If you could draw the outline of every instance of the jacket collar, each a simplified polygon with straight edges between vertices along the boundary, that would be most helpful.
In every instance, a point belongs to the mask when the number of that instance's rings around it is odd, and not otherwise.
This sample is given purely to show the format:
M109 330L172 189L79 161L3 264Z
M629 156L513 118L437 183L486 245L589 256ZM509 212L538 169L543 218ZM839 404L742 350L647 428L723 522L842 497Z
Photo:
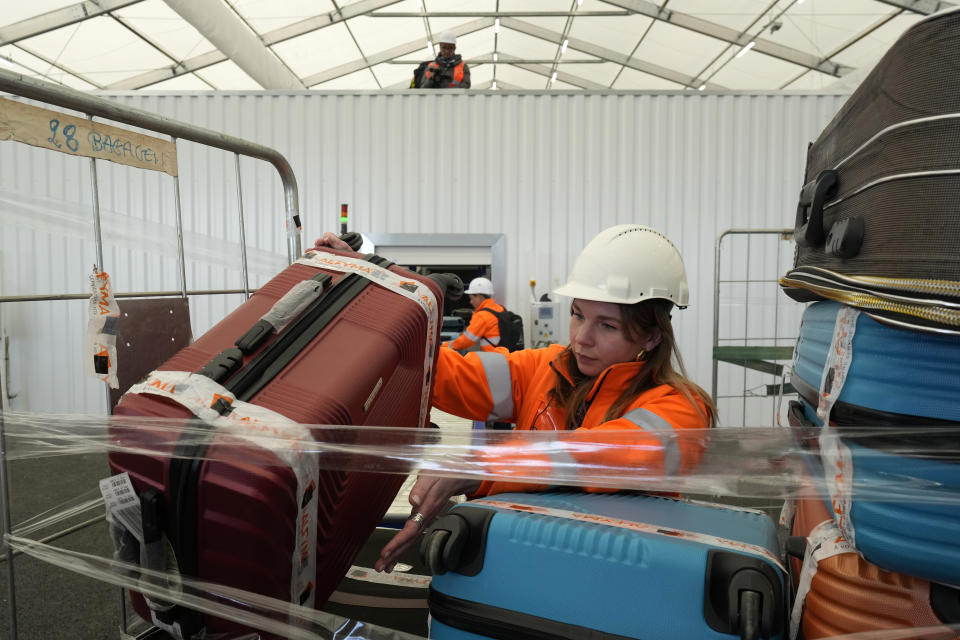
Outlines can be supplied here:
M625 383L638 375L645 363L641 361L614 363L601 372L594 380L591 388L586 398L586 402L592 402L602 385L606 382L611 382L611 388L622 389ZM572 352L561 351L551 362L551 368L566 379L571 384L575 384L571 373L570 360L573 356Z
M496 311L495 307L498 306L493 298L487 298L478 306L476 310L480 310L481 309L486 308Z

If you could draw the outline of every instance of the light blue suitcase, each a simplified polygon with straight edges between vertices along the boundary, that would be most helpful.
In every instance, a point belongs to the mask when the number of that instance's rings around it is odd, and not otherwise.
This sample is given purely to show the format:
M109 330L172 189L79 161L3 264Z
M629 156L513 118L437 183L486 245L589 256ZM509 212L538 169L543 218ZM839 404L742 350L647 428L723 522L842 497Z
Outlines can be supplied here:
M960 336L930 334L890 327L862 313L857 317L850 349L852 356L846 378L830 414L831 424L836 426L852 456L856 492L849 511L857 548L867 560L885 569L954 585L960 583L960 400ZM802 417L812 424L821 424L815 412L823 370L826 365L841 304L827 301L814 303L804 310L791 381L803 400ZM914 484L929 493L914 499L889 497ZM877 437L854 436L860 427L870 429ZM921 435L911 436L911 428Z
M841 438L851 453L854 498L851 502L850 519L856 547L866 560L884 569L955 586L960 585L960 465L930 457L914 457L885 452L883 447L896 446L896 440L860 440L856 438ZM790 405L789 422L792 427L820 425L815 411L809 403L802 399ZM910 499L902 494L911 485L919 487L927 494L921 498ZM810 466L811 473L823 477L823 467ZM914 447L907 438L897 438L903 448ZM900 494L899 498L891 499L893 494ZM831 508L830 500L826 498L827 507Z
M857 318L852 345L853 356L846 380L837 402L848 407L895 414L913 424L930 423L915 418L960 422L960 336L940 335L895 328L880 323L862 312ZM813 303L804 311L795 353L792 384L814 406L834 332L837 315L843 305L830 301ZM843 411L845 407L841 406L834 411Z
M421 555L434 574L429 600L432 619L430 637L437 640L559 638L672 640L676 639L781 638L784 631L784 579L774 522L762 512L644 495L550 492L503 494L459 504L427 530L422 540Z

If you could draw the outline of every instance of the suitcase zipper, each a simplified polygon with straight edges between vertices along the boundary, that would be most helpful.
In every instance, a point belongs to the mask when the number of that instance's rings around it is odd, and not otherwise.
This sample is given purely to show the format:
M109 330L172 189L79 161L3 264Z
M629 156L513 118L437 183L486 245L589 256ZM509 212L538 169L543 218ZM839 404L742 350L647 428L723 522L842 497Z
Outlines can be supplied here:
M348 274L340 279L311 304L272 342L224 384L225 388L233 393L238 400L248 401L265 386L295 358L300 354L304 347L318 335L350 303L372 282L356 274ZM393 263L376 255L371 255L366 260L387 269Z
M798 270L794 270L780 278L780 286L786 289L797 288L810 291L824 298L836 301L851 306L875 312L868 315L881 322L888 322L922 331L949 334L960 334L960 309L953 309L957 303L944 301L913 298L880 292L875 292L833 281L823 277ZM889 313L896 314L907 317L902 319L890 319L885 315ZM916 318L928 322L908 322L910 317Z
M512 610L458 598L444 594L431 587L428 598L430 613L435 620L451 627L496 640L636 640L632 638L535 616Z

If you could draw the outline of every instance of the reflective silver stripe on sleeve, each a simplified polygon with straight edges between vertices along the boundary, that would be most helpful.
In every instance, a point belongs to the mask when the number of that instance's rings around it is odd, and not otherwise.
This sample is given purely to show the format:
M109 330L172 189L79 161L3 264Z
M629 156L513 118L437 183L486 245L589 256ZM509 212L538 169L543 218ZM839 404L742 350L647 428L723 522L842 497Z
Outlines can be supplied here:
M479 340L478 336L476 336L469 331L465 330L461 335L467 338L473 342L477 342Z
M580 464L575 457L566 451L562 450L545 452L551 463L551 468L550 481L555 484L568 484L572 479L576 477Z
M499 344L500 342L500 336L487 336L483 338L484 341L495 346Z
M476 352L484 368L488 386L494 406L487 420L508 419L512 417L514 410L512 394L512 380L507 358L502 353L490 352Z
M674 475L679 473L682 459L678 441L675 435L669 436L659 434L657 431L674 431L673 425L661 416L647 409L637 408L631 410L622 416L645 431L649 430L660 439L663 450L665 474Z

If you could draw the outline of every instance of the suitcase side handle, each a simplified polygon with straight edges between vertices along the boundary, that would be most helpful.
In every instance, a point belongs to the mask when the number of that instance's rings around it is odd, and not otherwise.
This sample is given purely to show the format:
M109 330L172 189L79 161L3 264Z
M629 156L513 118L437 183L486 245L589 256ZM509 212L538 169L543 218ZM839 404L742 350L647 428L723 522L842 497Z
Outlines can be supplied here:
M825 203L837 193L838 182L836 170L824 170L814 180L805 184L801 190L797 209L795 225L795 239L797 244L803 247L814 247L823 244L826 237L826 231L823 220L823 211Z
M937 583L930 582L931 589L930 600L934 612L941 621L947 624L955 624L960 623L960 589Z

